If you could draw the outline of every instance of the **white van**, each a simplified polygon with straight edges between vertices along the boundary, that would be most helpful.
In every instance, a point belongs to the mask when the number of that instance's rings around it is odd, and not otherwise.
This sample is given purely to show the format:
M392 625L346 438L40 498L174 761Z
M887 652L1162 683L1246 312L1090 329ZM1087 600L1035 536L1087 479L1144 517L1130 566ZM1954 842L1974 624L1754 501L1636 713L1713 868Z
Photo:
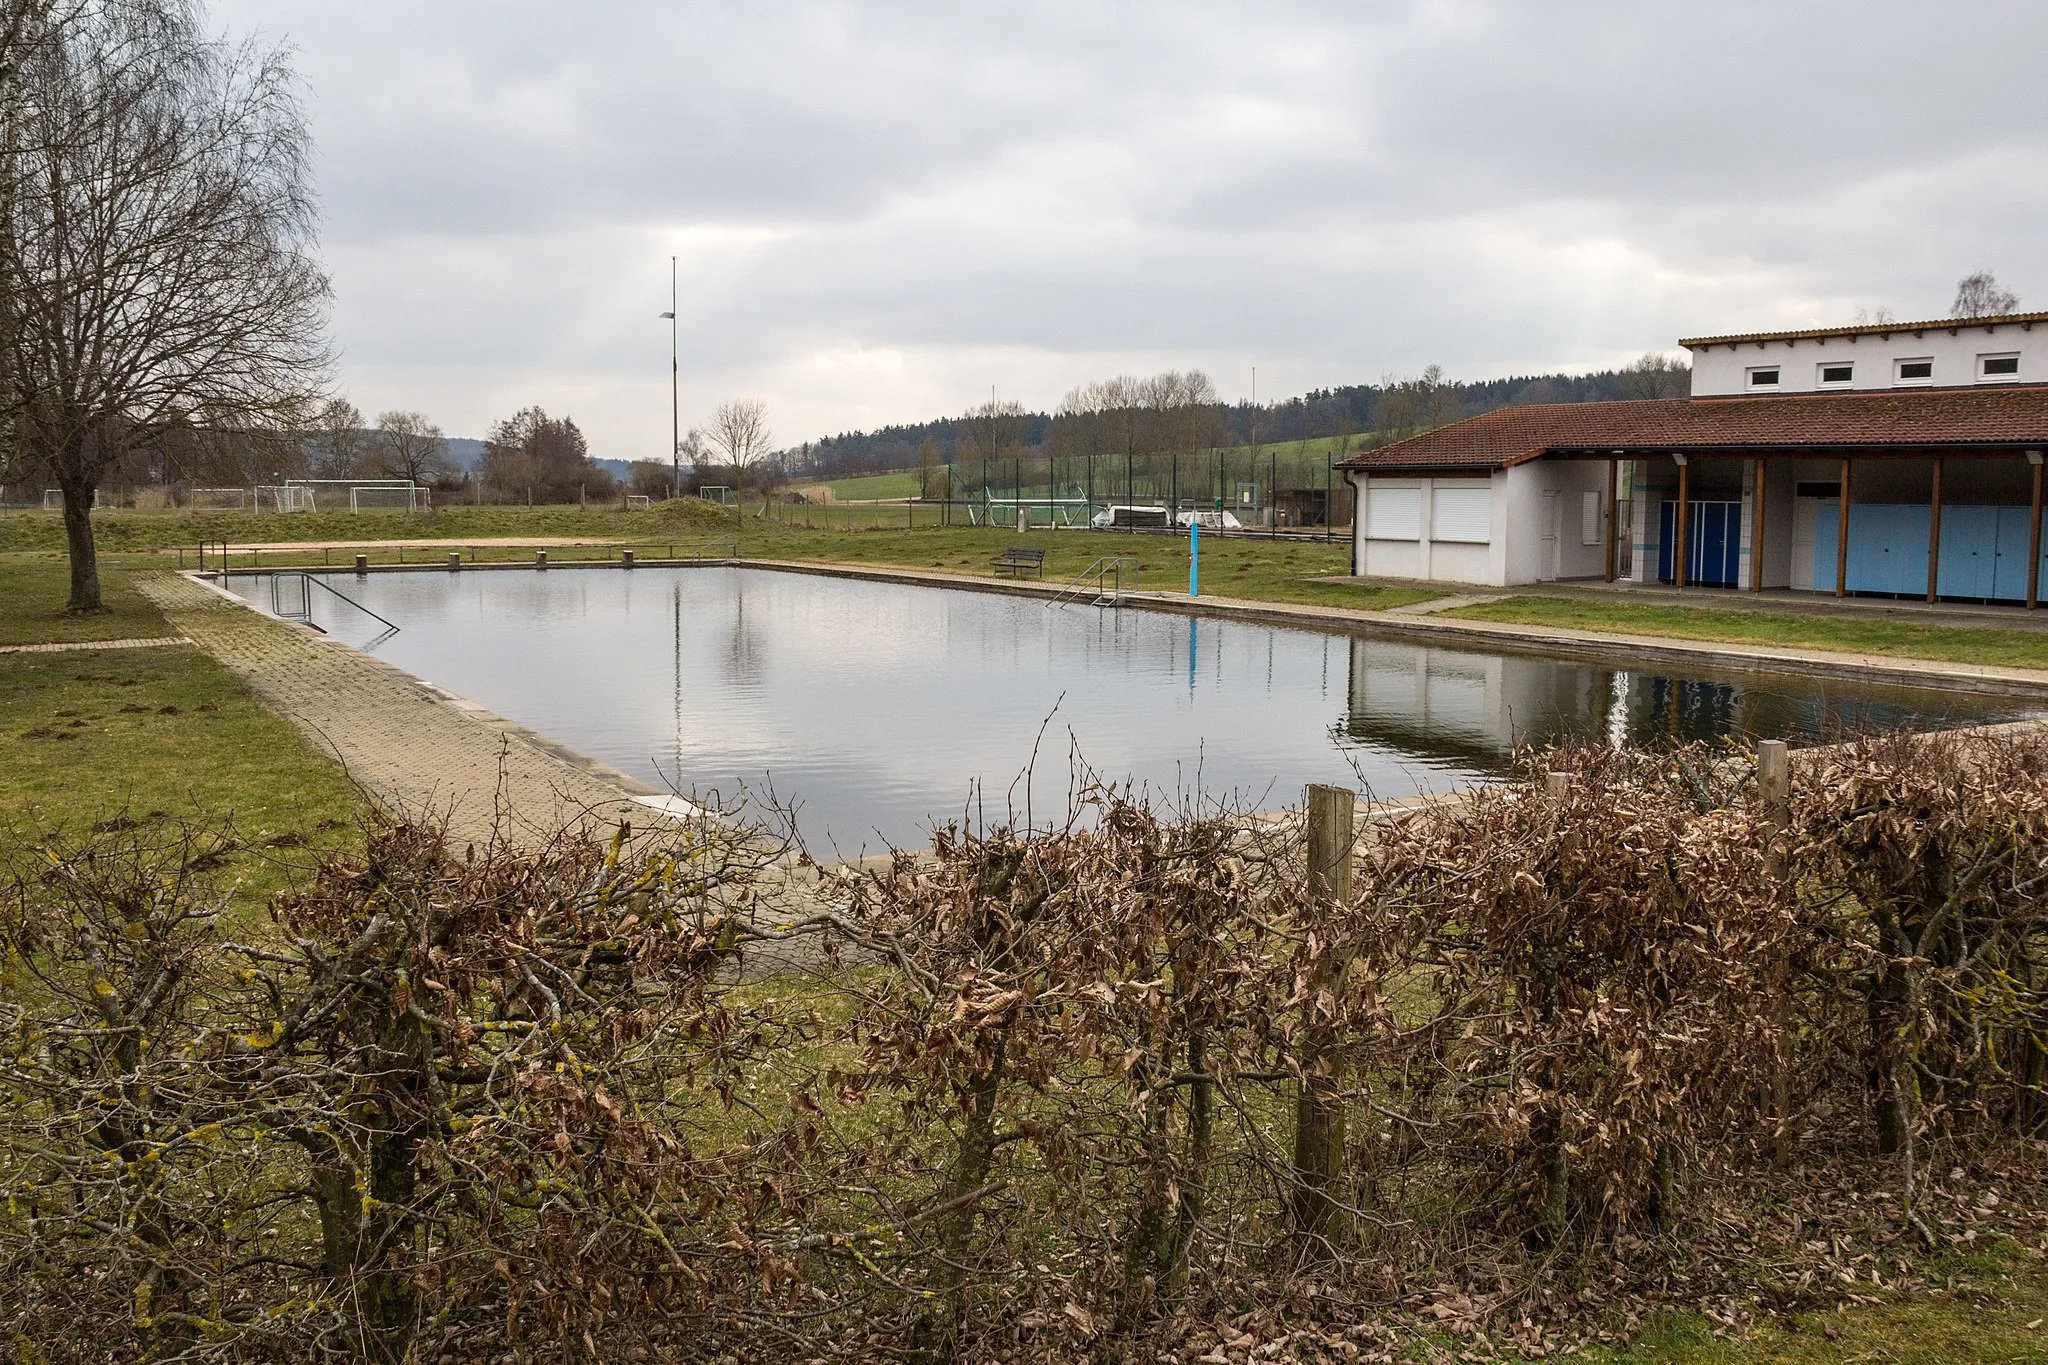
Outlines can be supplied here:
M1242 529L1242 523L1228 510L1200 510L1196 511L1184 511L1178 514L1177 525L1185 529L1197 524L1208 530L1229 530Z

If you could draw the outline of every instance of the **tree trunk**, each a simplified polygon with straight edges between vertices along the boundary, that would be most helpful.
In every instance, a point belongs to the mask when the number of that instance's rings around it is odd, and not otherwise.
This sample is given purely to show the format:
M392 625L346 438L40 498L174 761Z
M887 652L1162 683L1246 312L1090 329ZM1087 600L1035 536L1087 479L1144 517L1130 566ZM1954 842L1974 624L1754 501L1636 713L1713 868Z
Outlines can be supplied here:
M969 1312L968 1260L976 1230L981 1199L968 1197L987 1185L996 1146L996 1124L1005 1063L1006 1042L999 1037L986 1071L970 1080L965 1087L965 1123L957 1141L953 1173L941 1198L944 1203L963 1201L941 1223L939 1236L941 1263L938 1276L940 1290L919 1324L920 1358L934 1361L951 1360L966 1326Z
M103 607L90 515L96 489L91 481L66 478L62 483L63 511L70 568L70 586L69 609L73 611L97 611Z

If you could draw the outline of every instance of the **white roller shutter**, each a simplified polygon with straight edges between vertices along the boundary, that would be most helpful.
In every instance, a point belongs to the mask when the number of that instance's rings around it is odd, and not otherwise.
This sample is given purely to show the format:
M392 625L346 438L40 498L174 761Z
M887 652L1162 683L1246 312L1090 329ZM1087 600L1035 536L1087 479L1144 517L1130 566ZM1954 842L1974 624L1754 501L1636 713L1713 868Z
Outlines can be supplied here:
M1371 486L1368 500L1368 537L1374 539L1416 541L1421 540L1421 491L1415 488L1386 488Z
M1491 506L1492 500L1490 483L1438 483L1433 490L1431 538L1438 541L1483 544L1490 543Z
M1582 519L1581 542L1585 547L1603 544L1602 497L1597 491L1582 492Z

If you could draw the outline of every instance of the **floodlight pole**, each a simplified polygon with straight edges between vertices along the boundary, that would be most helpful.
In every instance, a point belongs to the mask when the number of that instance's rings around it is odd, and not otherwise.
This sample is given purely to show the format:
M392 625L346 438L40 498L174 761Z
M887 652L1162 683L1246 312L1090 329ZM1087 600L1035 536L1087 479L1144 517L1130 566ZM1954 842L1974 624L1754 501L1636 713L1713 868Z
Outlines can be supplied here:
M679 354L677 308L677 257L671 256L671 309L660 316L671 321L672 419L671 457L672 461L672 497L680 495Z

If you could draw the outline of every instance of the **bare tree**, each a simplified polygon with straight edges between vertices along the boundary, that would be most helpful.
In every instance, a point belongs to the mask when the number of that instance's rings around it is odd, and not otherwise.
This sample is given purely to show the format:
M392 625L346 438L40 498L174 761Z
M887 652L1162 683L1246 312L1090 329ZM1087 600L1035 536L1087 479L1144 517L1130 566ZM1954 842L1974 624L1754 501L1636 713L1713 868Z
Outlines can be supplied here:
M981 465L983 500L987 495L989 465L1014 456L1021 448L1028 430L1029 417L1020 402L993 398L970 409L960 420L959 452L962 458L977 460Z
M1979 270L1964 277L1959 281L1950 316L1954 318L1980 318L2010 314L2018 311L2019 301L2017 295L1999 285L1991 271Z
M451 471L446 452L446 439L441 429L419 412L391 411L379 415L373 456L378 468L391 477L408 479L417 485L430 485Z
M0 201L0 308L0 411L27 466L63 489L73 610L101 606L90 511L101 476L133 449L177 428L272 430L287 426L320 391L330 357L324 339L329 284L315 257L315 207L309 184L309 139L295 75L281 49L206 40L194 12L90 0L55 36L26 53L7 103L6 194Z
M312 419L309 443L309 463L325 478L350 478L360 473L367 442L362 412L346 398L337 396L329 399L321 406Z
M1639 400L1686 397L1689 393L1691 372L1688 363L1665 354L1648 352L1620 370L1620 387L1623 398Z
M768 455L771 438L765 403L755 400L739 400L722 404L715 412L709 425L708 440L734 470L736 502L743 514L743 483L746 470L763 460Z
M1426 431L1458 420L1462 415L1462 401L1456 384L1444 380L1441 366L1432 363L1418 378L1404 379L1383 378L1382 393L1375 410L1375 426L1383 432L1394 433Z

